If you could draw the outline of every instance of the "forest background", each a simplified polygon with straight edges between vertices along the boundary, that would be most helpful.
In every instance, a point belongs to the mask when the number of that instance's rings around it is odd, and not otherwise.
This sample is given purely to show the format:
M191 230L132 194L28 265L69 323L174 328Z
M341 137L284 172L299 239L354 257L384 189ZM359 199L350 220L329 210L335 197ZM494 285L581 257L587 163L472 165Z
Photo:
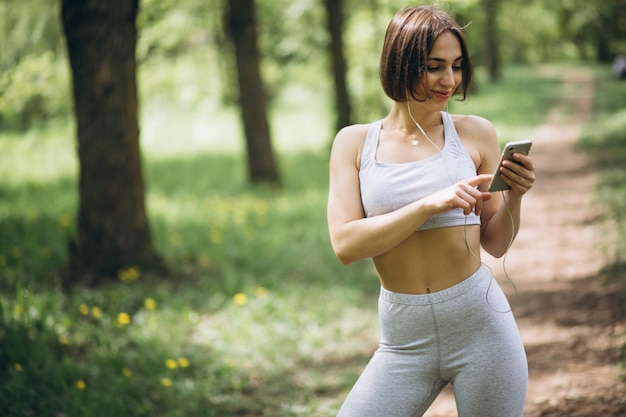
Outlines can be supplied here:
M156 141L171 132L161 130L155 120L168 104L192 108L196 114L184 113L190 118L200 113L210 115L235 105L238 96L235 66L223 23L225 0L145 0L140 3L138 21L139 39L137 47L142 114L143 138ZM625 8L623 0L592 2L577 0L558 2L540 1L457 0L436 2L465 26L476 64L484 67L495 44L500 65L578 60L586 62L611 62L618 53L624 53L623 29ZM0 33L2 37L0 119L0 129L24 131L51 121L70 122L72 114L70 78L66 47L60 20L60 1L30 0L18 3L4 0L0 3L2 14ZM332 84L328 46L330 40L326 12L322 0L272 1L257 0L258 37L263 77L270 103L296 92L331 96ZM407 3L400 1L361 1L345 0L334 3L342 4L345 16L344 47L348 68L350 91L355 120L370 120L386 110L388 104L377 83L379 51L386 26L391 15ZM318 147L320 138L333 137L335 125L320 122L325 131L311 132L300 141L284 140L280 130L274 134L279 148ZM227 150L237 150L243 143L234 135L228 135L234 139L218 141ZM195 137L188 123L182 122L174 130L180 136ZM327 98L328 105L310 111L328 119L333 99ZM218 145L211 140L207 145Z
M244 132L238 113L239 90L232 47L224 28L225 1L144 0L139 5L137 50L140 135L146 182L147 211L156 247L170 267L167 274L148 273L133 263L117 269L112 281L93 288L77 284L63 288L63 276L76 230L79 185L71 75L60 15L60 1L35 0L19 1L1 0L0 5L0 264L0 406L3 415L220 416L224 415L331 416L369 354L375 313L371 308L377 287L369 262L347 268L340 266L331 253L325 228L325 201L328 147L337 128L326 3L318 0L260 0L256 1L258 43L264 87L267 94L272 145L279 163L281 187L251 186L247 177ZM583 1L438 1L465 25L478 71L475 91L469 104L451 103L452 112L480 114L494 121L502 139L521 138L540 122L558 94L560 67L585 66L610 87L585 143L604 164L624 147L623 83L612 83L609 65L616 55L625 52L626 1L614 0L594 3ZM385 116L389 103L379 88L377 61L387 21L406 2L344 0L343 40L352 122L364 123ZM616 194L624 175L612 170L612 190L604 195L617 231L623 230L624 192ZM616 243L612 274L623 276L622 246Z

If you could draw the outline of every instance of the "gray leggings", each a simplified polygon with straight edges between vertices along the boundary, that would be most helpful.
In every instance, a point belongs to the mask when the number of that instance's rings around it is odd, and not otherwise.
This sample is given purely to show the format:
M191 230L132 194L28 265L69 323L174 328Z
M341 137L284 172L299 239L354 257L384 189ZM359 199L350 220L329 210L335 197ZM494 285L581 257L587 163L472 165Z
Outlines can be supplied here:
M431 294L406 294L394 293L381 288L379 307L381 338L379 348L349 394L337 417L409 417L422 416L443 388L450 382L453 386L459 417L515 417L523 415L528 378L526 355L512 314L505 296L487 269L483 266L463 282L450 288Z

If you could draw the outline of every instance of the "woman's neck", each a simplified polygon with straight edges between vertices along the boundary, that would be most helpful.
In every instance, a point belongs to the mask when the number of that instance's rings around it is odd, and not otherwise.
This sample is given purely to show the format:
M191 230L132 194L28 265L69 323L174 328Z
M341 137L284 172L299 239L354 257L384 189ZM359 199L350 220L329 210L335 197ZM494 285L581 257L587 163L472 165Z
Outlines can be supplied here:
M422 129L427 130L435 126L442 125L441 111L433 111L427 112L422 109L418 109L415 103L399 102L394 102L394 103L387 118L395 127L405 132L414 132L418 130L416 123L420 125Z

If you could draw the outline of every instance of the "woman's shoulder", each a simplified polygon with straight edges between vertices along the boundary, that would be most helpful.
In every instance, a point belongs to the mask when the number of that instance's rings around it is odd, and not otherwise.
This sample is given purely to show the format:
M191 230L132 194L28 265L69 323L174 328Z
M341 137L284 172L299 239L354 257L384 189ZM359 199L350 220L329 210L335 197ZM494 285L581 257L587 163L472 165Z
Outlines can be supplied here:
M333 147L354 147L359 149L363 147L364 142L368 132L372 124L355 124L344 127L340 130L336 135L333 142Z
M487 119L479 116L471 115L452 115L456 131L464 144L474 144L477 146L484 146L491 147L498 142L496 131L494 125Z
M495 135L495 129L492 123L486 118L474 115L467 115L453 114L452 116L457 132L467 135L483 135L487 134L491 135Z
M335 137L333 142L331 154L331 160L338 159L350 161L350 163L354 163L357 168L360 166L360 158L368 132L372 124L355 124L344 127L340 130Z
M364 139L369 129L372 124L354 124L345 127L340 130L336 135L335 140L349 141L353 140Z

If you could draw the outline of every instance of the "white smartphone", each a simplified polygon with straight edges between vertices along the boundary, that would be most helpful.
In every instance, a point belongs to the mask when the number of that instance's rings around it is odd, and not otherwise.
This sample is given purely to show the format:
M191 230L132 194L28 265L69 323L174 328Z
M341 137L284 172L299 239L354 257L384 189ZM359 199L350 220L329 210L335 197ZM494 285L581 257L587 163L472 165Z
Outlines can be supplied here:
M518 162L512 159L512 153L521 153L527 155L530 151L532 144L531 140L522 140L507 143L503 149L501 157L497 167L494 173L493 178L489 186L489 191L492 192L507 190L511 188L508 184L503 181L500 174L500 169L504 160L507 159L519 164Z

